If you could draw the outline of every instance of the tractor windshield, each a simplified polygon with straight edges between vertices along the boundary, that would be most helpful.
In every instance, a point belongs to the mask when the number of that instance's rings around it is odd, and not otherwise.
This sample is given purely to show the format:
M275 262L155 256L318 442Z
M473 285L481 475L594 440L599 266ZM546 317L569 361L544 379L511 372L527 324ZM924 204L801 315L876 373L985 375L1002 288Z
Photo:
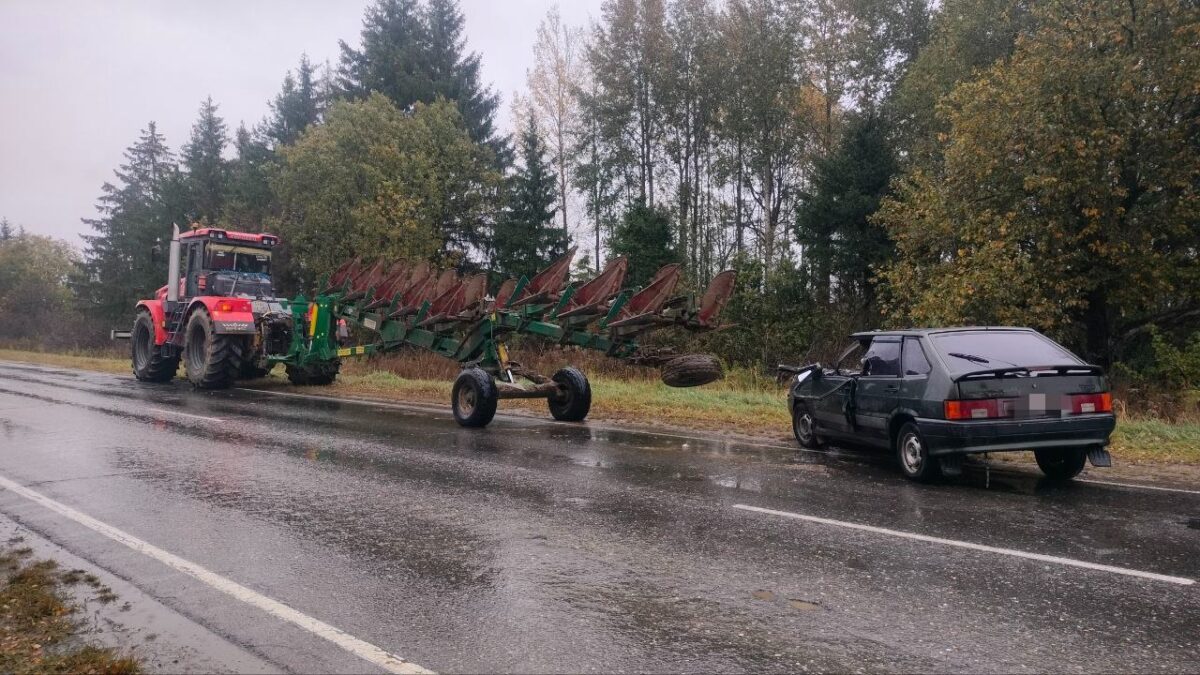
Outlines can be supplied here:
M270 275L271 251L251 247L209 243L207 250L205 269L217 272L226 271L266 275Z

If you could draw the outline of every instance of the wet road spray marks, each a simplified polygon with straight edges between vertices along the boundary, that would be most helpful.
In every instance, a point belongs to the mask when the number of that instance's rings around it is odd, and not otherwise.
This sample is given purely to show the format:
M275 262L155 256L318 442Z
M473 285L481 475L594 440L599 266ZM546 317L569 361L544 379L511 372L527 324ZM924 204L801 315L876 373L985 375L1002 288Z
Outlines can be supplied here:
M1100 564L1060 557L937 537L832 519L735 503L732 508L821 524L874 533L889 536L1027 559L1056 564L1100 571L1181 585L1193 585L1195 581L1189 578L1173 576Z
M392 673L411 674L433 673L428 670L301 612L208 570L201 566L170 553L4 477L0 475L0 486L149 557L153 558L210 586L236 599L256 607L273 616L329 641L346 651Z
M222 418L213 417L198 415L176 411L154 408L146 408L147 411L166 415L175 415L195 419L216 422L224 422Z

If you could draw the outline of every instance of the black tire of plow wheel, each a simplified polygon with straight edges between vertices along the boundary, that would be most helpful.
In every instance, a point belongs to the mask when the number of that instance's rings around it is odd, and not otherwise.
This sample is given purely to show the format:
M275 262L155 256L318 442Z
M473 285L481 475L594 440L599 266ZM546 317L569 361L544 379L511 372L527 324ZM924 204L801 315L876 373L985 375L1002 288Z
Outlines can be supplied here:
M715 356L707 354L690 354L674 358L662 365L660 369L660 376L662 381L670 387L692 387L707 384L722 379L725 375L720 361Z
M196 309L188 320L185 332L184 361L188 379L195 387L203 389L222 389L230 387L241 371L244 355L247 350L247 337L242 335L216 335L211 319L206 309Z
M473 428L481 428L487 426L495 416L499 397L498 389L491 375L480 368L472 367L463 370L456 379L452 391L451 401L453 414L457 423L464 427Z
M340 362L335 361L324 363L317 363L300 366L286 365L286 370L289 381L293 384L299 386L326 386L331 384L335 381L340 369Z
M552 380L559 385L560 393L547 399L551 414L557 421L574 422L582 421L587 415L590 409L591 399L590 383L584 374L575 367L566 367L559 370L552 376Z
M251 361L246 361L243 365L241 372L239 374L238 379L245 380L250 380L259 379L265 377L271 372L271 368L265 368L257 366Z
M178 353L171 357L163 356L162 347L155 344L155 329L153 319L148 311L142 309L137 313L131 333L131 360L133 372L137 380L145 382L164 383L173 380L178 370L180 359Z

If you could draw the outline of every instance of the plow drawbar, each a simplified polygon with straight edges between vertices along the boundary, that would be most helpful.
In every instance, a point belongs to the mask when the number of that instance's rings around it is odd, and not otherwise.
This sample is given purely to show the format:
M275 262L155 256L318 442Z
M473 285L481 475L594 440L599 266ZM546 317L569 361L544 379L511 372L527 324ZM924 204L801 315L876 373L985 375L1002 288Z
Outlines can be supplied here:
M302 295L290 301L293 324L288 352L268 355L271 364L284 363L294 384L328 384L336 377L341 359L416 347L459 362L463 367L452 388L451 403L456 421L466 427L484 427L493 419L500 398L545 398L554 419L580 422L590 410L591 392L587 377L575 367L566 367L549 376L535 373L510 359L505 340L510 335L532 335L560 345L600 351L609 356L645 366L659 366L663 381L670 386L698 386L724 377L718 359L704 354L677 355L664 350L650 352L642 349L636 340L651 331L675 326L695 333L719 329L719 315L733 292L736 275L731 269L715 275L702 295L675 293L683 272L678 264L664 265L641 290L624 289L629 262L622 257L613 260L591 281L568 283L574 248L532 278L508 279L489 297L486 273L461 276L454 270L438 271L428 262L350 260L334 270L311 300ZM374 336L367 344L352 346L339 345L339 323L343 321Z

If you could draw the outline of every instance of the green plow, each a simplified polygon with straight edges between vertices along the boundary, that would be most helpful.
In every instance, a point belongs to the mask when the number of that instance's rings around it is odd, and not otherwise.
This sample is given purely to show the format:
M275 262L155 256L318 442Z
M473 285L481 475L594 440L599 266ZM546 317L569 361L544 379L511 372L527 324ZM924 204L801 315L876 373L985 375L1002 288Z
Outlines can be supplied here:
M642 289L623 289L629 262L624 258L613 259L602 273L587 282L567 283L574 248L532 278L508 279L492 294L488 294L486 274L461 276L454 270L438 271L428 263L350 260L333 272L312 300L302 295L291 301L292 329L288 353L269 357L272 363L284 363L293 384L328 384L336 377L341 359L417 347L459 362L463 369L454 384L451 401L456 421L467 427L484 427L493 419L499 398L545 398L555 420L580 422L590 410L591 392L587 377L575 367L566 367L548 377L529 370L510 358L505 339L512 335L534 335L552 343L596 351L637 364L660 367L662 380L671 386L697 386L722 378L722 366L714 357L702 354L678 355L663 350L651 352L642 349L636 340L650 331L674 327L697 333L719 329L718 317L735 288L736 273L730 269L714 276L703 295L675 293L682 273L679 264L664 265ZM374 336L367 344L346 347L339 342L339 325L342 320Z

